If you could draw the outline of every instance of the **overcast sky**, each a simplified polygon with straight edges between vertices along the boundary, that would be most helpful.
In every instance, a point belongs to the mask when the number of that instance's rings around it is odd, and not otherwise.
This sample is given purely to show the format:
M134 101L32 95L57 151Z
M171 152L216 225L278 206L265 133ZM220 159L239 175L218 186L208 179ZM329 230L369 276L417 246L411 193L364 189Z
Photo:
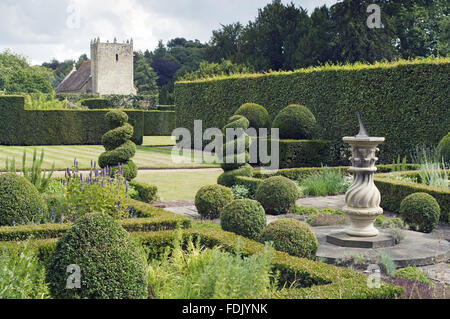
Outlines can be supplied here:
M160 38L165 42L175 37L183 37L187 39L197 39L203 42L209 41L212 31L219 28L221 24L227 24L239 21L244 24L256 17L258 8L263 7L272 0L94 0L0 0L0 51L7 49L27 56L31 64L40 64L54 57L61 61L65 59L75 59L83 53L89 54L90 39L98 37L103 41L117 39L121 41L133 37L135 50L154 50ZM306 9L310 12L316 7L325 4L329 6L337 2L336 0L283 0L283 4L291 2Z

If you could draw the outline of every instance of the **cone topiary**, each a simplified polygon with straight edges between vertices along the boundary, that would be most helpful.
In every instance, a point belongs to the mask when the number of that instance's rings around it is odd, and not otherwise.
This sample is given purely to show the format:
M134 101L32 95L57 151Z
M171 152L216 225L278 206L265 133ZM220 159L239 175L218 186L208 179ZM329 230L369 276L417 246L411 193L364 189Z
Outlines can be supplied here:
M309 139L313 137L316 126L316 120L312 112L306 107L302 105L291 104L280 111L274 119L272 124L272 128L279 128L279 137L283 139Z
M245 117L241 115L235 115L229 118L229 123L224 126L222 130L224 135L224 142L221 157L221 166L224 171L224 173L219 176L217 183L224 186L230 187L234 185L234 178L237 176L252 176L252 171L251 166L247 164L249 160L249 155L248 151L251 141L250 137L245 132L241 132L242 134L235 136L233 140L226 140L226 130L230 128L233 129L238 129L247 130L249 126L249 120ZM237 147L241 145L241 148ZM231 146L235 146L232 149ZM229 151L233 149L233 152Z
M136 150L136 145L130 140L133 135L133 127L128 123L128 117L125 112L118 110L109 111L105 116L105 120L110 128L111 129L102 136L102 143L106 151L99 156L99 165L102 169L107 166L112 167L114 172L117 168L118 164L123 164L123 175L128 180L134 179L137 175L137 167L131 159L135 154Z

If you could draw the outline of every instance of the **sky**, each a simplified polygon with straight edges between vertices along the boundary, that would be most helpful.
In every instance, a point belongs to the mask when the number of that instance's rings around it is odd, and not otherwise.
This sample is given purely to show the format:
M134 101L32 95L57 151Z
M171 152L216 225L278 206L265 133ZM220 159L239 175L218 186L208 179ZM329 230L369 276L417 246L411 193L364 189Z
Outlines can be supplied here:
M219 29L221 24L229 24L238 21L245 25L257 16L258 9L263 7L272 0L94 0L0 0L0 53L7 49L26 56L31 64L40 64L55 58L61 61L68 59L76 59L83 53L89 54L90 39L100 37L101 42L112 41L116 38L120 42L132 38L135 50L154 50L159 40L167 41L176 37L183 37L189 40L199 39L202 43L209 41L213 30ZM293 3L311 12L316 7L324 5L331 6L337 0L282 0L283 3Z

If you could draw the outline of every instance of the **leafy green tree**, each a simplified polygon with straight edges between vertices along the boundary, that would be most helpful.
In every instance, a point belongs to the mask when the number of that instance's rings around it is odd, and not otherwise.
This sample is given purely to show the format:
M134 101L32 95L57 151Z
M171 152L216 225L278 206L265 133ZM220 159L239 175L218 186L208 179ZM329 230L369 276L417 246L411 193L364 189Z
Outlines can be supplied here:
M382 28L369 28L366 23L369 15L367 11L368 6L374 2L371 0L345 0L342 2L338 2L330 8L333 25L333 30L335 35L333 49L335 53L334 60L340 62L354 62L359 61L372 62L385 59L390 60L396 57L397 53L394 44L396 39L394 21L381 7L381 14Z
M440 23L440 34L438 40L438 53L443 56L450 56L450 17L447 16L442 19Z
M206 54L208 61L213 62L219 62L223 59L234 60L238 53L238 41L241 35L243 28L241 23L238 22L227 25L221 25L220 29L212 31L212 36L210 40L209 45L206 50Z
M10 51L5 51L0 54L0 91L4 91L6 93L52 93L53 89L51 85L51 80L53 76L52 72L46 68L39 66L30 66L25 57L18 54L11 53Z

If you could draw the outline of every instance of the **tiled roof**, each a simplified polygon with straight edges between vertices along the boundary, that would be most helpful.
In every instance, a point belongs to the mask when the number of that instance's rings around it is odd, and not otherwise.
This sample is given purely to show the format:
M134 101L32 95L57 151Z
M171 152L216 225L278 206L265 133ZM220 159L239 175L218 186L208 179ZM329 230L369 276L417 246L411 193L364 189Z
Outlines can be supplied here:
M62 93L67 92L76 91L82 88L83 86L89 79L91 71L91 66L90 68L91 62L89 61L84 61L77 70L69 75L65 80L60 83L56 89L56 93Z

